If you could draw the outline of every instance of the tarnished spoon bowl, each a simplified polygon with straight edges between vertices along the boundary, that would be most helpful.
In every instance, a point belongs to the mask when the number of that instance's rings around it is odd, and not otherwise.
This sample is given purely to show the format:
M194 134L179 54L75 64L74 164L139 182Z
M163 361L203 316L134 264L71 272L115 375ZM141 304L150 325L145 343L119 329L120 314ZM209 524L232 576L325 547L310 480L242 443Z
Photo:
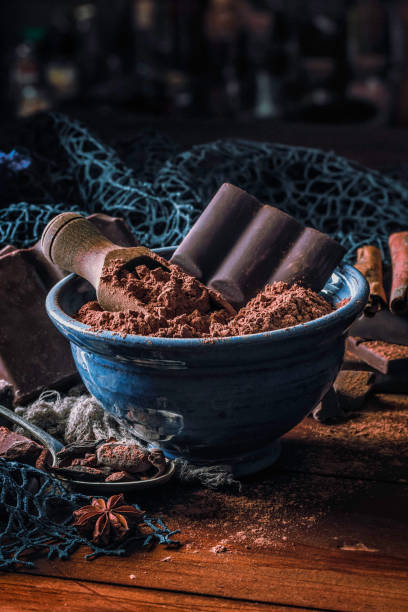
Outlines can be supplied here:
M110 483L74 480L55 475L63 484L72 489L90 495L96 494L103 495L109 495L121 493L128 493L142 489L154 487L164 484L174 475L175 467L173 462L166 458L167 469L164 473L156 478L152 478L134 481ZM20 426L33 438L49 449L52 457L52 466L55 467L58 462L57 454L64 446L52 436L40 428L26 420L0 404L0 415L15 424Z

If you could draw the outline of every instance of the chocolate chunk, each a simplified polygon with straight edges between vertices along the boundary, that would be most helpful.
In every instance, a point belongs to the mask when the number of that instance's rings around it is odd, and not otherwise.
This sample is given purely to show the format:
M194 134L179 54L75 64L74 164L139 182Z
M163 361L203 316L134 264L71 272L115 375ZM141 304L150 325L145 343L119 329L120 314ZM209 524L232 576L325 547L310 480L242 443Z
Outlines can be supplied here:
M242 306L269 282L284 281L290 284L298 282L316 291L322 288L345 253L345 249L326 235L311 228L306 228L284 212L267 204L263 205L255 198L233 185L223 184L170 259L187 272L218 291L237 308Z
M44 471L48 471L52 464L52 457L51 453L48 448L43 448L35 463L35 467L40 470Z
M376 340L408 346L408 317L394 314L387 310L381 310L371 317L362 316L354 322L349 331L350 335L369 340Z
M11 461L17 461L34 466L44 447L26 437L11 431L6 427L0 427L0 456Z
M338 395L332 386L327 393L322 399L312 412L312 416L318 421L322 423L333 423L344 420L345 414L340 404Z
M55 328L46 314L45 301L47 290L38 273L30 251L25 250L17 250L0 258L0 319L1 323L0 344L0 377L13 385L15 393L15 403L24 403L37 395L46 387L59 388L73 384L78 377L68 343Z
M378 341L366 341L360 338L354 337L348 337L346 343L346 347L349 352L383 374L387 374L399 376L406 374L408 366L408 347L402 345L394 344Z
M337 394L340 406L344 412L355 411L360 409L372 389L375 377L374 373L366 371L345 370L341 370L338 375L335 381L334 388Z
M119 472L114 472L105 478L105 482L127 482L134 481L136 478L132 475L125 471L121 471Z

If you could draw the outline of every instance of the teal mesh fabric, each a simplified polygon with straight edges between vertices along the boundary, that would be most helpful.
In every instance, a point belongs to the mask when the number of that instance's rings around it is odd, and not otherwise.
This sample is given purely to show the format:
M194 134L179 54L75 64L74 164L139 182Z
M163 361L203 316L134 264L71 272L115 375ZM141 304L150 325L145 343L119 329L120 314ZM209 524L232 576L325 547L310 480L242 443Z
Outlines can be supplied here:
M307 148L239 140L224 140L196 146L185 152L178 151L176 145L163 136L147 131L142 133L119 154L90 133L84 125L63 115L55 113L41 118L22 133L17 144L23 147L31 162L28 167L15 170L13 180L4 180L6 187L0 195L0 244L13 243L19 246L28 246L38 239L45 224L54 214L67 209L86 213L101 212L124 217L142 244L152 247L167 246L179 243L216 190L225 181L236 184L264 201L279 207L304 223L327 233L341 242L347 249L347 259L352 260L357 247L364 243L373 243L381 247L387 261L387 240L389 233L408 226L408 183L363 167L334 154Z
M25 553L30 550L31 554L47 552L49 558L54 557L65 559L83 543L92 549L86 558L93 558L99 555L123 555L126 551L124 545L101 548L80 536L75 527L71 526L73 510L90 503L90 498L83 495L68 492L58 480L33 467L15 462L10 462L0 458L0 569L11 569L17 566L33 567L34 563ZM179 531L170 531L160 518L156 519L145 515L142 520L149 530L147 534L137 533L133 539L140 539L142 546L147 546L153 541L168 545L178 545L171 537Z

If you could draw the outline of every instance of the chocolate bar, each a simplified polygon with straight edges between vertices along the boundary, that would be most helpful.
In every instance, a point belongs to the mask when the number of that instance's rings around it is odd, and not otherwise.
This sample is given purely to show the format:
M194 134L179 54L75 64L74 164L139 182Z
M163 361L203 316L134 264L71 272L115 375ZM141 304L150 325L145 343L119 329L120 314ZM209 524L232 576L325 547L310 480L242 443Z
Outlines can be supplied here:
M408 346L408 318L400 315L394 314L387 310L381 310L371 317L368 317L364 315L357 319L352 325L349 331L350 335L369 340L376 340Z
M208 282L208 286L218 291L230 302L234 305L242 305L257 293L266 283L272 270L278 267L282 257L282 253L288 249L288 243L292 244L301 232L302 226L290 216L275 208L264 204L249 223L236 243L224 259L214 275Z
M14 403L19 404L28 402L35 397L45 388L64 388L74 384L79 378L68 343L58 332L46 314L45 301L48 290L66 273L47 261L38 243L29 249L17 249L8 245L0 258L0 378L13 385L15 394ZM91 216L91 220L109 237L126 246L134 246L135 242L123 220L97 214Z
M383 282L383 273L381 252L378 247L371 245L365 245L357 249L357 257L354 266L357 269L364 275L369 284L370 293L368 301L365 307L364 312L369 316L374 314L378 311L387 306L387 299L385 293Z
M345 253L345 248L317 230L306 228L287 214L267 204L262 205L257 199L233 185L224 183L175 252L171 261L212 288L216 289L237 308L243 305L269 282L284 281L291 284L297 281L318 292L322 288Z
M408 347L401 345L378 341L367 341L357 337L348 337L346 341L346 348L351 354L365 362L380 373L398 376L402 376L407 373L408 365Z
M179 265L184 271L205 283L211 278L212 274L232 248L238 238L262 206L257 199L234 185L225 183L219 189L174 253L171 259L172 263Z
M397 314L404 314L408 313L408 231L406 231L392 234L389 238L389 246L392 264L392 284L390 298L390 307L391 311Z
M24 403L40 393L45 388L58 388L75 382L77 375L75 366L67 343L54 327L45 311L45 301L47 289L36 269L35 262L28 250L17 250L0 258L0 319L1 323L0 342L0 377L13 384L15 392L15 403Z

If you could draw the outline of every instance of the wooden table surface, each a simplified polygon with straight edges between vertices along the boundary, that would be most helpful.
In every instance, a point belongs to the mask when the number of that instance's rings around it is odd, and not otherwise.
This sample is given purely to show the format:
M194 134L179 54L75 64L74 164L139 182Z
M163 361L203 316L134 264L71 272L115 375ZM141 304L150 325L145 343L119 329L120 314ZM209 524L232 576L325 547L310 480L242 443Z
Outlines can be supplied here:
M282 456L272 468L244 482L242 494L213 492L171 482L167 486L134 499L151 514L161 514L171 527L181 529L181 548L177 550L158 547L151 551L137 551L127 558L103 557L90 562L84 559L85 549L78 550L69 561L39 559L34 570L0 574L0 607L1 611L106 610L211 610L248 611L301 609L399 612L408 609L408 447L407 434L408 395L375 395L344 424L327 427L308 417L282 440ZM330 148L374 167L403 163L406 159L406 134L401 132L364 130L345 128L318 128L313 132L313 126L275 126L268 124L264 131L268 138L279 141ZM204 139L191 128L196 142L213 139L215 128ZM223 129L218 124L219 136L230 135L231 127Z

